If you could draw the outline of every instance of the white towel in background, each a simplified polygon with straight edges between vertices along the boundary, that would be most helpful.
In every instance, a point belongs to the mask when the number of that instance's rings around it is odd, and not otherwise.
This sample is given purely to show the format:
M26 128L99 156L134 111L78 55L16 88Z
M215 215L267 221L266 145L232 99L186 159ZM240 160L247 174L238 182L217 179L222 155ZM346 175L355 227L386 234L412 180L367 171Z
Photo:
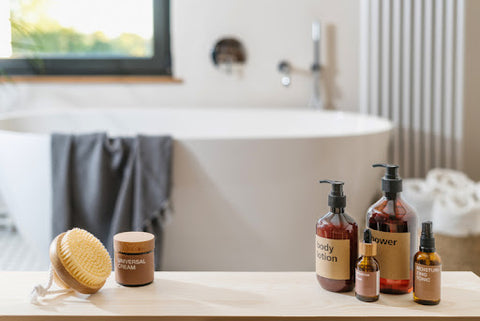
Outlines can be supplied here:
M434 200L435 199L434 195L423 179L405 179L403 183L404 189L403 195L406 201L410 204L416 209L419 216L419 222L430 220L432 220L432 211Z
M478 183L476 183L474 187L475 192L475 196L479 203L480 201L480 182Z
M432 220L434 223L434 231L445 235L460 236L460 237L475 234L480 234L480 203L478 200L475 190L470 187L463 190L458 190L454 192L445 193L436 197L433 207L432 214Z
M428 172L425 182L430 190L435 193L449 192L453 192L457 191L461 189L470 188L474 186L475 182L470 179L462 172L449 169L444 169L436 168L438 169L433 169Z
M433 169L427 175L426 180L418 179L406 179L404 182L404 196L407 201L416 208L419 215L420 222L431 219L433 223L434 232L447 235L458 236L465 236L475 234L480 234L480 183L477 184L471 180L463 173L458 171L447 169Z

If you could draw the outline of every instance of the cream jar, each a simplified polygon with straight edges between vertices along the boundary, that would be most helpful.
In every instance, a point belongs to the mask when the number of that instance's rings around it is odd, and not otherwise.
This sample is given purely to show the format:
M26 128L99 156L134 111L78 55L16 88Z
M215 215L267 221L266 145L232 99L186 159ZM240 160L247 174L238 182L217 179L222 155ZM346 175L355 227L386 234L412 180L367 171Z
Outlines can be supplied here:
M154 279L154 259L155 237L153 234L144 232L125 232L114 235L114 250L115 276L116 282L125 286L142 286L152 283Z

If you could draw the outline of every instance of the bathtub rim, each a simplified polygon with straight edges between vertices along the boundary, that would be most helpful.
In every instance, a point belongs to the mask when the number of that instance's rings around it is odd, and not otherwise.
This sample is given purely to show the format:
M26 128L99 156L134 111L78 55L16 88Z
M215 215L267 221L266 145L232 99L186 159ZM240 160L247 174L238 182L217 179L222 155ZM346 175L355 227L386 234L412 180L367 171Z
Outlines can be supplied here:
M132 111L148 111L157 112L162 110L169 111L196 111L203 110L210 111L233 112L237 111L244 112L265 112L269 113L273 112L286 113L324 113L335 116L360 117L375 122L377 126L371 126L356 132L333 132L321 134L316 133L304 134L284 134L280 135L276 134L264 134L255 136L231 135L219 136L199 134L201 135L172 135L174 140L183 141L218 141L275 140L306 139L321 139L344 138L389 133L393 131L394 126L393 122L385 118L379 117L374 115L362 114L358 112L331 110L322 110L318 111L309 109L289 108L281 108L227 107L223 108L215 107L138 107L122 107L114 108L110 107L80 108L57 108L14 111L0 113L0 134L18 135L22 136L49 137L54 131L48 133L17 130L8 130L2 128L2 121L31 117L41 116L83 113L108 112L121 111L125 112ZM87 131L81 133L105 132L112 137L133 137L129 134L124 135L112 134L111 136L107 130ZM155 134L145 133L146 136L165 135L161 133ZM136 134L142 134L140 131Z

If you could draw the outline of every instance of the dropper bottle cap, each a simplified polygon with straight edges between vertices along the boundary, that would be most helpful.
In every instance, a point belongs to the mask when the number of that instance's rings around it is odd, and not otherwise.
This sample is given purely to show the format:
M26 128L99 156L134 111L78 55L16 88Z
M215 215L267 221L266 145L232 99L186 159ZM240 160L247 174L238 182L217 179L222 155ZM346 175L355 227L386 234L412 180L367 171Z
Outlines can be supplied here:
M425 252L435 252L435 239L433 235L432 225L432 221L427 221L422 223L422 229L420 241L420 251Z
M399 166L391 164L373 164L372 167L384 167L386 170L384 177L382 179L382 190L386 193L397 193L401 192L403 188L402 185L402 180L398 172Z
M343 188L344 182L340 181L328 180L320 180L320 183L327 183L331 184L331 190L328 196L328 205L332 208L345 208L346 206L346 197L343 191Z
M364 232L363 242L360 243L359 250L361 256L375 256L377 252L377 244L376 242L372 242L372 235L370 229L365 229Z

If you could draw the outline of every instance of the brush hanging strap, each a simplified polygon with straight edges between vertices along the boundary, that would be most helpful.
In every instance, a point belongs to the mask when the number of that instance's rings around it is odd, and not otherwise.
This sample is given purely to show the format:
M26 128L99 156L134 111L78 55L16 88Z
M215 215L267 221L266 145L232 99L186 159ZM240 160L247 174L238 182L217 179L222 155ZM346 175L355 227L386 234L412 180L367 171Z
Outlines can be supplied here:
M31 293L31 303L34 304L38 303L38 297L43 297L47 295L58 294L68 293L74 291L71 289L66 289L48 290L52 287L53 283L53 269L51 265L50 266L48 272L49 275L47 284L44 286L40 284L37 284L33 289Z

